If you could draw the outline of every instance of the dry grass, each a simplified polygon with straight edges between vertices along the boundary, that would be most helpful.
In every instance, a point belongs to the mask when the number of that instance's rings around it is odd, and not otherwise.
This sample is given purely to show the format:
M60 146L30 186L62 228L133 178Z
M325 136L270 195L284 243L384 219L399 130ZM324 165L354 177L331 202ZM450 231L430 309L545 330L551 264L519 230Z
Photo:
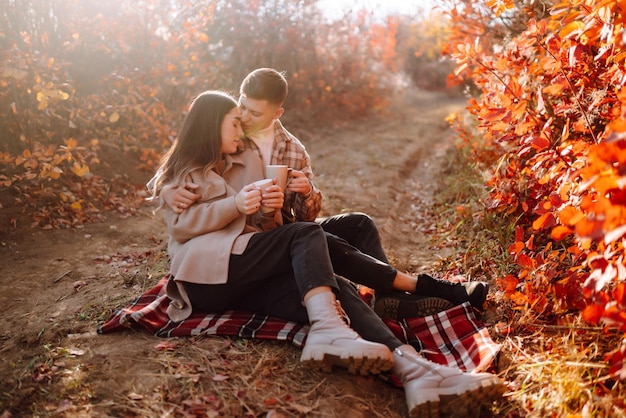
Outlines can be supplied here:
M625 393L623 384L612 380L607 376L608 366L603 362L601 356L607 347L619 343L619 337L604 334L602 330L571 326L555 328L542 326L533 333L516 332L497 340L503 346L500 362L500 375L510 383L510 390L507 396L508 401L499 407L498 414L505 416L543 417L623 417L625 412L623 402Z

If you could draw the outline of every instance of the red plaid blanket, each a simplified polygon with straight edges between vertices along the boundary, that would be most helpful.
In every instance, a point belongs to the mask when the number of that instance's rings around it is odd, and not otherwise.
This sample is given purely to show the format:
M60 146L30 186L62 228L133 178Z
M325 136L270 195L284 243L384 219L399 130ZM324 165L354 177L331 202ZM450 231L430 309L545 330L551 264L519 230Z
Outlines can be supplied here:
M400 321L384 319L385 322L398 338L420 349L426 358L437 363L461 368L462 370L479 372L490 370L494 360L501 347L492 340L486 327L476 317L472 306L467 302L434 315L425 317L404 319Z
M165 294L165 285L170 278L166 275L157 285L140 296L129 305L117 311L97 331L102 334L129 329L143 329L159 337L175 337L211 335L233 336L237 337L289 341L299 347L303 346L309 329L308 325L243 311L230 311L220 314L193 313L187 320L179 322L171 322L166 313L170 300ZM423 318L413 318L401 321L385 320L390 329L404 342L416 345L416 338L422 343L423 351L427 358L438 363L462 368L468 371L474 370L481 371L488 369L499 350L499 346L492 341L486 327L476 319L473 310L469 304L463 304L435 315Z

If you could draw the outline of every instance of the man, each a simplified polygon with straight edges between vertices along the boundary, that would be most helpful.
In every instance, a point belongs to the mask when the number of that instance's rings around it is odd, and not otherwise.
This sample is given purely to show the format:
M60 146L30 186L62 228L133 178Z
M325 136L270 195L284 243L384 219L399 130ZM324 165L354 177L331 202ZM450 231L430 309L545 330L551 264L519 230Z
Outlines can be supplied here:
M355 271L355 258L372 257L388 264L388 260L382 248L379 233L372 219L367 215L360 213L350 213L332 216L324 219L317 219L322 206L322 194L314 184L310 158L303 144L282 125L280 118L284 112L283 104L288 92L288 83L283 74L271 68L259 68L247 75L240 86L240 96L238 104L241 112L241 123L246 136L243 142L243 148L254 150L266 165L277 164L290 166L290 179L286 188L282 214L284 223L300 221L318 221L326 233L331 259L336 273L345 277L359 277L358 283L376 290L376 303L374 309L378 315L393 318L426 316L467 301L480 310L488 293L488 284L481 282L471 282L462 284L436 279L424 274L417 277L395 270L384 277L370 277L370 272ZM193 192L197 186L187 182L186 187L163 193L164 201L179 214L201 196Z

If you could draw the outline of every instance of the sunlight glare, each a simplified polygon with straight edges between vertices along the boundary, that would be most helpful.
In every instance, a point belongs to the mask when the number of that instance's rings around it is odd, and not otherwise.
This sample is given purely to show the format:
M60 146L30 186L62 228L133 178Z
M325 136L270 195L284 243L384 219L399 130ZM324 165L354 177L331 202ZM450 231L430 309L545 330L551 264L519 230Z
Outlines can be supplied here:
M440 3L434 0L340 0L318 0L318 4L320 8L328 17L333 18L340 17L350 10L357 10L362 8L366 8L381 16L385 16L391 14L404 14L411 15L422 14L429 11Z

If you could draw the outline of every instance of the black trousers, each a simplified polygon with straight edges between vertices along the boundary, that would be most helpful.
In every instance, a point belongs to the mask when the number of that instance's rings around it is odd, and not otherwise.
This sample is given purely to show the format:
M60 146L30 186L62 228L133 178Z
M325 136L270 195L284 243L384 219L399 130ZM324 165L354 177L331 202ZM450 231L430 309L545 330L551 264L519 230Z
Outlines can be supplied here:
M243 255L230 255L228 283L211 285L183 282L194 309L207 312L221 312L232 309L246 310L270 314L281 313L281 317L288 319L303 319L291 317L289 309L284 309L280 306L286 297L281 289L290 289L289 294L302 309L303 296L311 289L321 286L329 286L337 291L338 286L328 253L325 233L318 224L309 222L296 222L269 231L253 234Z
M344 240L327 239L329 235L317 223L297 222L292 224L287 224L274 230L256 234L252 237L245 252L241 255L231 255L229 270L229 281L224 284L214 285L184 284L194 310L209 312L221 312L232 309L252 311L298 322L308 322L307 312L302 302L304 295L312 288L325 285L332 288L351 321L351 327L365 339L384 344L392 350L402 344L369 306L363 301L354 285L348 281L334 274L328 242L341 243L340 248L349 252L337 258L344 262L355 262L354 271L371 273L376 270L383 275L395 275L394 269L373 257L352 254L359 251Z
M371 217L366 214L358 212L349 213L336 215L322 219L318 222L326 232L343 239L343 240L363 253L373 257L388 264L388 260L382 246L379 233L374 221Z
M333 267L335 273L342 276L355 283L364 285L380 293L388 293L393 289L392 284L398 271L388 264L388 260L382 247L378 230L372 218L365 214L356 212L338 215L323 219L319 222L326 233L327 243Z

